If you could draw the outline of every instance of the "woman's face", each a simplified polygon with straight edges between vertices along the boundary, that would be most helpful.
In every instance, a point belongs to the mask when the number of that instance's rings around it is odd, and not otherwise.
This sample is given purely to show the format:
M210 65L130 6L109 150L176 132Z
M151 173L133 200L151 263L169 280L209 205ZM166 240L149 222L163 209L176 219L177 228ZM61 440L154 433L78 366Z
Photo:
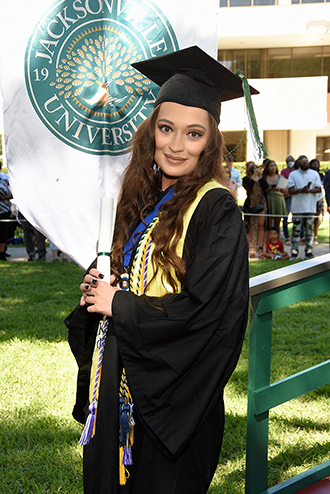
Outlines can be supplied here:
M211 131L209 120L208 112L200 108L190 107L170 102L165 102L160 105L155 127L155 161L162 171L162 189L164 190L171 185L175 183L177 179L192 172L196 167L200 155L209 143Z
M276 166L275 162L270 162L268 166L268 169L269 175L275 175L276 173Z

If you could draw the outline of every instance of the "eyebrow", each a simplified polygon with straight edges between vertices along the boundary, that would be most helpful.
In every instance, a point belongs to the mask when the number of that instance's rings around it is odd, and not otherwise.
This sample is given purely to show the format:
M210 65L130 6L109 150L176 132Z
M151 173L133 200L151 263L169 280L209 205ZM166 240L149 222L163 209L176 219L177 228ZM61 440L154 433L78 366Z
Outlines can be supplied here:
M164 118L160 118L157 123L166 123L170 125L175 125L174 122L171 121ZM206 131L206 129L203 125L199 124L195 123L197 124L191 124L186 127L189 128L195 128L197 127L202 129Z

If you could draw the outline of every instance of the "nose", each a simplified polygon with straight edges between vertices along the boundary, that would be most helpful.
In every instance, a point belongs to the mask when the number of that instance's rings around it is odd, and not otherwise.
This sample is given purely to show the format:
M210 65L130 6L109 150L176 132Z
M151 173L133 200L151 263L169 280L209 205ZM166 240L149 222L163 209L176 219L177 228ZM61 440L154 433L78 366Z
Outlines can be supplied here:
M169 143L169 149L174 153L182 152L184 149L184 139L182 134L177 132L173 132L171 136L171 139Z

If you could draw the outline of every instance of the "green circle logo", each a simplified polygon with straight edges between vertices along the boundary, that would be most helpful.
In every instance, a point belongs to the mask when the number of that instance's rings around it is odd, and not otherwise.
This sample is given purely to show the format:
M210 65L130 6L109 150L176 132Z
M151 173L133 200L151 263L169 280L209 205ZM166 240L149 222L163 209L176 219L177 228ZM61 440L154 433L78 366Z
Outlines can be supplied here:
M95 154L121 155L129 151L133 136L140 123L151 114L159 88L132 67L132 63L178 50L179 46L173 30L162 12L149 0L62 0L54 3L39 21L28 43L25 58L25 76L28 93L35 111L50 131L65 143L84 152Z

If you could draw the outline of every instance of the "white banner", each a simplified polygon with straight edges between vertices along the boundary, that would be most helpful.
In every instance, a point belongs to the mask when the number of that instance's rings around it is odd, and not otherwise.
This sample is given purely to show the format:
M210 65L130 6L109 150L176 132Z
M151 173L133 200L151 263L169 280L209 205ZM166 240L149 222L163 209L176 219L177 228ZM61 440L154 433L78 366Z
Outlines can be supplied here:
M123 171L127 165L132 137L139 124L151 114L158 87L138 74L129 64L135 61L165 54L196 44L216 59L217 47L217 24L218 0L208 0L202 3L196 0L34 0L2 0L0 7L0 90L2 94L7 160L10 184L19 210L32 224L85 269L96 256L100 200L102 196L117 196Z

